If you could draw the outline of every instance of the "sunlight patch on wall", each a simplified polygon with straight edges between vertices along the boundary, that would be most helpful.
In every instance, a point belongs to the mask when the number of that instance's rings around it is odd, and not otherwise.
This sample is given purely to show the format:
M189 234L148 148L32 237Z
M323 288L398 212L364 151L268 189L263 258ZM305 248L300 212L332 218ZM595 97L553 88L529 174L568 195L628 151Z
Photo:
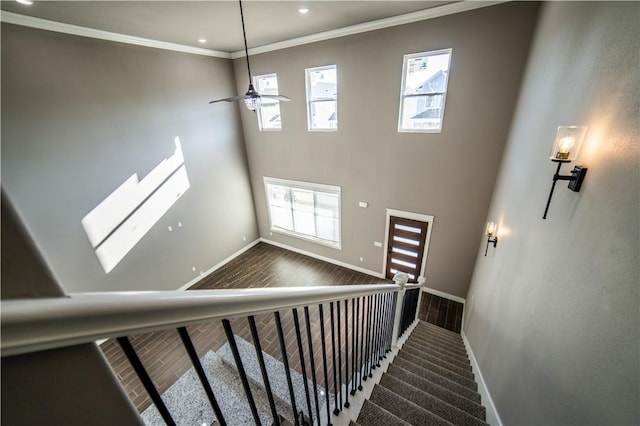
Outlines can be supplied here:
M139 181L136 173L130 177L82 219L81 223L105 272L109 273L129 252L190 187L179 137L175 137L175 153L157 165L149 174Z

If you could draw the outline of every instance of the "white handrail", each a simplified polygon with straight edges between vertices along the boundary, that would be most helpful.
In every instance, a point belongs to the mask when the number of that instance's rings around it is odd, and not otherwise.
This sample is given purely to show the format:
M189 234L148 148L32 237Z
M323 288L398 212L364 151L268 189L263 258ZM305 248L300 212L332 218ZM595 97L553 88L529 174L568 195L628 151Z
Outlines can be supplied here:
M195 323L239 316L246 316L276 311L281 309L299 307L368 295L401 290L397 284L358 285L243 289L225 290L199 290L180 292L171 291L159 292L120 292L75 294L65 298L29 299L1 301L1 342L0 349L2 357L21 354L91 342L96 340L179 327Z

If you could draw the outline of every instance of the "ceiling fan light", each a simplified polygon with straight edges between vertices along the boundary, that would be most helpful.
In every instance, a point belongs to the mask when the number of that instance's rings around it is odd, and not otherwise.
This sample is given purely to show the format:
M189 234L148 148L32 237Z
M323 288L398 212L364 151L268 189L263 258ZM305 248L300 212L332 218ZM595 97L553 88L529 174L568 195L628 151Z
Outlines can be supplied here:
M245 97L244 100L245 105L249 110L254 111L260 106L260 97L255 97L251 96L249 97Z

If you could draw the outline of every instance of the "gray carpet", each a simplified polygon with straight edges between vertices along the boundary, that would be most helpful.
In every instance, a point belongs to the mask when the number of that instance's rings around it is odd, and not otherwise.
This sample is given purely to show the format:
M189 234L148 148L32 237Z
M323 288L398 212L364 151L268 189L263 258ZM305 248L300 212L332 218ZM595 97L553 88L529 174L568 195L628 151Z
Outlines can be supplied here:
M364 405L355 424L361 426L394 425L450 425L479 426L486 425L486 410L480 403L480 397L463 341L459 335L421 321L406 342Z

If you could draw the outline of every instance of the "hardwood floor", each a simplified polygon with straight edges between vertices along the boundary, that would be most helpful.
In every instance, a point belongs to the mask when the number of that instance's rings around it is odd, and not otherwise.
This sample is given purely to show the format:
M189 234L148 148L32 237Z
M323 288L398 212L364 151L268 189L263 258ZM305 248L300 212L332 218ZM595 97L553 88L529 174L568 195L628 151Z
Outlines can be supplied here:
M464 304L451 300L428 293L423 293L421 303L419 310L419 319L457 333L461 332L462 319Z
M200 281L188 290L272 287L372 284L391 282L386 280L374 277L263 243L260 243ZM130 336L131 342L160 393L167 389L192 366L175 329ZM135 406L141 412L148 407L151 401L115 339L109 339L101 345L102 350ZM203 356L207 351L219 349L226 341L221 322L192 325L187 328L199 355ZM263 350L277 359L281 358L273 314L255 316ZM302 371L296 343L292 311L281 312L283 329L285 333L290 367ZM317 307L311 307L309 311L313 349L316 371L320 373L322 366L319 316ZM248 341L252 341L246 318L235 318L231 322L234 333ZM325 313L325 329L330 330L329 304L322 306ZM298 309L301 325L301 331L305 336L306 332L303 309ZM324 385L323 374L317 374L319 384ZM345 336L344 322L340 335ZM351 339L351 335L347 333L346 338ZM343 303L340 310L344 312Z

